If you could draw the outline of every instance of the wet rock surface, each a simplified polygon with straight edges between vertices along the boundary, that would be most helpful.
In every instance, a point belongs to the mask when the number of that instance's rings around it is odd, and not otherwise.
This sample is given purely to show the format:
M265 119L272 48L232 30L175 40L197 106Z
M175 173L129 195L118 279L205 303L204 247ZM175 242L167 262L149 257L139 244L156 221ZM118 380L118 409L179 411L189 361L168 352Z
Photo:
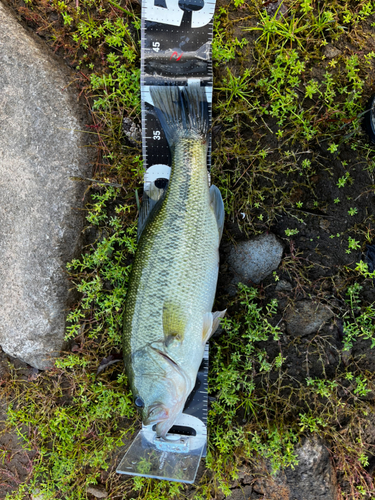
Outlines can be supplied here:
M5 6L0 3L0 190L0 299L2 310L0 318L0 344L5 352L41 369L50 368L54 356L58 355L63 345L68 295L68 282L64 267L76 252L83 221L81 213L84 186L70 179L74 176L87 176L91 170L86 137L83 131L85 118L77 102L77 96L69 86L70 81L67 72L40 41L33 38L15 19Z
M240 282L247 284L251 282L258 284L279 266L282 256L284 247L278 238L272 233L266 233L246 241L240 242L230 249L227 261L230 269L234 275L232 282L231 291L236 289L235 285Z

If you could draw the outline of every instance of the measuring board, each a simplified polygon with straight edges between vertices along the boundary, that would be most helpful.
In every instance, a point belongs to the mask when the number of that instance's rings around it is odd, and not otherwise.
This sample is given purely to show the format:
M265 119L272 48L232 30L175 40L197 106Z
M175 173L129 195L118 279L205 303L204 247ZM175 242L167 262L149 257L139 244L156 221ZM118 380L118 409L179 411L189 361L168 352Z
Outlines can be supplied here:
M157 201L167 187L171 169L171 157L169 147L162 128L154 112L150 90L151 86L177 85L181 87L198 83L205 89L211 126L212 106L212 73L211 50L215 0L142 0L141 45L141 89L142 111L142 145L144 165L146 170L144 178L144 195ZM194 482L201 457L206 454L208 398L207 386L209 349L207 344L197 378L196 385L187 400L183 412L167 435L168 441L156 437L154 426L143 426L117 468L118 473L190 483ZM211 163L211 139L209 136L207 158L208 176Z

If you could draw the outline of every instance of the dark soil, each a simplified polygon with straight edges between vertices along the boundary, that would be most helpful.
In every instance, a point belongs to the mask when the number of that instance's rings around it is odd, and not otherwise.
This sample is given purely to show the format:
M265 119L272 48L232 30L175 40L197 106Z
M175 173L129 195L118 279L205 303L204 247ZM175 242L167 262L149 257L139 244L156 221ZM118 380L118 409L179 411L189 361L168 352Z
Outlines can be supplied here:
M275 297L279 302L278 313L274 320L280 327L283 333L279 342L271 340L263 345L271 362L277 356L281 347L285 359L286 375L294 386L305 383L306 378L334 378L338 370L343 369L350 364L364 372L375 372L375 349L370 349L371 341L358 339L350 353L343 353L343 313L345 309L345 291L354 281L352 270L357 262L365 259L366 245L375 235L375 200L373 175L366 169L367 163L361 155L361 150L354 151L344 144L334 157L328 150L327 141L317 142L314 148L302 158L313 158L312 163L314 174L302 183L297 174L288 178L290 197L294 207L289 210L280 209L270 230L285 242L285 254L277 273L280 280L285 280L291 284L291 292L276 292L277 283L272 275L265 279L258 287L265 302ZM24 450L13 430L0 436L0 500L13 490L31 474L34 452ZM317 331L301 337L288 334L285 319L286 313L296 302L303 299L314 299L328 306L335 314ZM231 300L226 285L233 279L226 261L230 246L247 238L246 232L232 219L226 222L221 251L221 262L217 298L217 310L224 309ZM2 353L0 357L0 384L5 385L10 378L9 364L17 371L18 379L30 384L36 375L34 369ZM259 481L248 480L245 471L241 484L235 484L231 498L265 499L265 495ZM375 301L375 288L371 281L362 282L361 300L364 306ZM365 441L375 447L375 423L369 419ZM347 254L349 235L360 242L360 248ZM264 147L277 148L277 142L274 135L264 138ZM350 171L350 180L342 189L337 186L338 180L344 176L346 171ZM280 485L276 486L273 498L289 498ZM375 455L370 457L369 472L373 477L375 467ZM291 238L287 238L285 234L286 229L299 231ZM1 419L4 426L6 405L1 404ZM24 20L32 30L39 26L31 20ZM241 37L245 36L252 42L256 35L241 32ZM356 208L356 214L352 216L348 213L351 208ZM367 395L368 400L375 399L375 392ZM296 202L303 202L301 210L296 208ZM342 477L341 490L345 490L345 481ZM281 178L277 180L282 185L285 179ZM344 169L343 161L348 162ZM375 43L369 38L370 45Z

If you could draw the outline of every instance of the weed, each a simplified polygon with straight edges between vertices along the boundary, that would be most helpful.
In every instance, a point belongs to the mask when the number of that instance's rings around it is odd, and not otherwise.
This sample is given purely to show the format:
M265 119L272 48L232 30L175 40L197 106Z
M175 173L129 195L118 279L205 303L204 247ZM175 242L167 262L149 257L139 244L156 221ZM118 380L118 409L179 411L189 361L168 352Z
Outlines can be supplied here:
M125 497L130 494L146 499L181 498L184 494L182 485L136 478L121 482L109 469L111 452L133 431L136 418L124 375L111 369L108 374L94 378L99 360L120 345L122 311L135 243L136 200L133 193L142 180L143 170L139 148L124 143L121 123L125 114L139 123L139 15L131 3L82 1L77 9L75 2L27 0L19 12L27 19L39 19L38 31L76 68L76 81L89 104L93 122L89 131L97 138L98 151L87 214L88 244L83 255L69 264L70 281L80 295L68 316L67 338L75 340L77 352L68 353L57 361L56 367L30 384L22 384L14 370L9 387L0 386L1 394L14 400L9 409L9 423L21 432L28 446L37 451L32 477L9 498L19 500L38 488L47 499L62 496L68 500L86 499L86 486L105 479L110 497ZM214 140L212 178L222 192L228 221L235 222L247 235L266 231L286 213L304 227L282 229L287 237L304 237L305 221L295 215L296 210L320 217L345 204L346 197L325 199L316 183L322 172L339 190L354 186L355 169L349 171L344 151L356 151L366 160L364 170L372 177L375 166L371 149L364 144L360 123L363 103L369 94L374 54L366 44L364 21L371 23L372 2L331 1L328 8L310 0L292 3L285 15L272 15L240 0L229 7L220 7L215 17L212 51L215 74L213 130ZM262 285L258 290L241 285L223 325L225 333L214 343L209 381L211 394L216 397L209 414L210 439L206 465L212 473L212 480L204 477L194 492L196 500L213 497L212 490L218 488L229 496L240 463L254 464L261 456L269 461L272 472L297 464L295 445L306 433L317 433L328 441L336 468L350 485L352 498L369 491L364 470L371 447L361 437L371 405L364 400L372 385L371 377L354 366L337 369L333 375L298 380L288 374L289 348L283 345L276 301L266 301ZM345 350L350 350L360 338L374 343L374 304L367 305L361 300L362 282L375 278L363 261L354 269L345 269L342 312ZM316 293L316 267L304 260L292 241L273 282L287 278L303 296ZM359 251L364 240L371 242L372 228L354 227L346 252ZM324 49L341 38L347 49L329 60ZM325 162L327 156L343 164L339 178ZM329 241L338 245L346 229L337 228ZM323 288L318 292L323 300L331 300ZM358 212L356 207L345 208L352 217ZM307 240L322 243L321 234ZM319 335L310 343L319 349ZM338 428L345 422L345 434ZM321 144L329 154L322 155Z
M348 214L351 216L353 216L357 214L358 213L358 209L356 207L352 207L348 210Z
M94 203L87 218L94 228L100 226L99 237L94 251L84 254L81 259L76 259L67 265L72 279L81 295L79 307L75 308L68 316L67 339L77 336L81 331L82 321L89 318L85 333L91 338L97 338L99 334L106 337L111 344L121 344L121 329L122 315L126 292L126 286L130 272L130 265L125 265L127 258L135 252L135 225L124 229L121 220L121 215L127 213L132 207L125 205L119 205L114 208L115 215L108 215L107 206L109 202L115 202L120 193L118 188L104 188L103 193L98 193L93 196Z
M360 248L360 242L351 237L348 237L348 248L346 251L346 253L351 253L352 250L356 250Z
M299 233L299 230L297 229L286 229L285 232L286 236L290 237Z
M354 341L359 338L370 339L371 341L371 348L375 347L375 328L373 323L373 319L375 312L375 305L373 304L365 307L361 310L361 302L359 296L362 286L356 283L348 288L346 302L349 304L350 308L344 317L344 350L350 350L353 346Z

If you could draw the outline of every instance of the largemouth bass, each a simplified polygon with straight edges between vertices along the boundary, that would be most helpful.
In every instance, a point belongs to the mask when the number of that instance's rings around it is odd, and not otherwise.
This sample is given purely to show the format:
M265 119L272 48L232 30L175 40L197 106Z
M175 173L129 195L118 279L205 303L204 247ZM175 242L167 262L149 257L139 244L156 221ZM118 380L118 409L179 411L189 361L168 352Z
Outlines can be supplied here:
M204 89L195 84L181 90L177 87L152 87L151 93L156 113L166 135L172 154L172 166L170 180L164 196L153 207L150 199L143 203L139 220L139 241L131 274L125 307L123 340L125 368L136 405L142 408L142 417L144 425L155 424L157 436L164 437L182 412L187 398L194 387L198 370L202 360L205 344L217 327L225 311L212 313L218 275L219 255L218 251L224 223L224 206L220 192L216 186L209 187L207 168L208 110Z

